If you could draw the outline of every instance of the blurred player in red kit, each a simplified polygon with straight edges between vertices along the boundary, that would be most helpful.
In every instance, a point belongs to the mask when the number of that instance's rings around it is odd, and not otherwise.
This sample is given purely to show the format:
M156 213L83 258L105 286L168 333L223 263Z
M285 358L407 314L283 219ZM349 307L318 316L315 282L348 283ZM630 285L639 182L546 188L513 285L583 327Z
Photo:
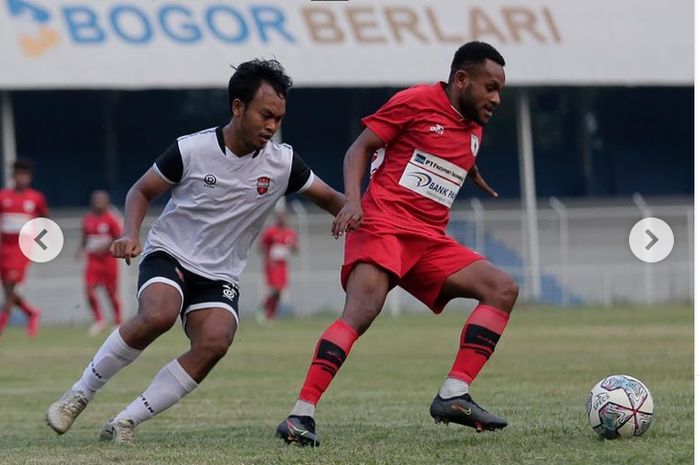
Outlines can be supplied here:
M395 286L401 286L438 315L453 298L474 298L479 303L468 317L461 331L457 353L451 369L430 406L430 414L436 422L457 423L480 430L496 430L507 426L506 420L483 409L472 398L468 389L493 352L507 324L518 293L518 286L511 277L491 264L482 256L458 243L446 234L450 207L465 180L469 179L491 196L497 196L480 175L475 162L482 137L482 127L488 123L500 102L500 93L505 84L504 59L496 49L484 42L469 42L456 50L447 82L415 86L397 93L375 113L362 120L365 128L345 154L344 167L346 203L334 220L332 230L336 237L348 230L341 280L347 294L342 315L320 337L297 401L287 419L278 426L277 434L287 442L318 446L314 421L315 406L348 356L355 341L366 331L382 309L388 292ZM372 154L377 154L370 183L362 196L361 187Z
M96 336L108 326L102 314L96 292L97 287L102 286L105 290L111 303L114 316L114 325L118 327L121 323L121 302L118 294L118 260L111 255L109 248L112 242L121 236L121 219L110 210L110 199L107 192L99 190L93 192L91 196L91 211L85 215L82 225L82 242L76 254L79 257L86 253L87 259L85 271L85 291L94 319L94 323L89 330L90 336Z
M276 223L264 230L261 240L261 248L264 255L264 267L269 293L262 304L265 318L269 320L274 319L278 311L281 295L288 283L288 259L291 253L296 253L298 249L297 233L287 225L286 212L281 211L276 214Z
M19 233L25 223L35 218L48 216L48 208L44 197L42 193L31 188L33 164L29 160L17 159L13 165L13 188L0 190L0 278L2 282L4 294L4 301L0 314L0 335L9 321L12 308L16 305L27 315L27 332L30 337L36 336L38 330L41 311L28 303L25 297L19 295L17 287L24 281L26 272L30 261L22 252L19 245Z

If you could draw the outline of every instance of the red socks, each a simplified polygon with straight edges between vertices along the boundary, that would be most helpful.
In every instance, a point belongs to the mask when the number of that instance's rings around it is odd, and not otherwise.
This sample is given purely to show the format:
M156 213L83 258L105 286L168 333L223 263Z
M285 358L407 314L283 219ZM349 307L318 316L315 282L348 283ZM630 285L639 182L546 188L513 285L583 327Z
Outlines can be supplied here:
M315 405L330 384L333 378L345 360L358 336L357 332L343 321L337 319L321 336L315 350L311 365L308 371L302 388L299 395L299 399Z
M509 314L496 308L485 305L479 304L466 321L460 336L460 345L452 368L448 376L470 383L474 380L494 350L496 345L508 322Z

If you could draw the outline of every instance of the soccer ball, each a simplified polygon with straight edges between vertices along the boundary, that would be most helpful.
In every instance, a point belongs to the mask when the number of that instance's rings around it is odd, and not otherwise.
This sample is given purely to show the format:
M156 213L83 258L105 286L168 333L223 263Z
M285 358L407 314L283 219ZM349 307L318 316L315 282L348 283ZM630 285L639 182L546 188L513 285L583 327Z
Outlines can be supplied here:
M643 435L652 423L654 409L652 395L646 386L636 378L626 375L613 375L605 378L596 384L590 391L586 404L586 408L590 425L599 435L607 439L626 438Z

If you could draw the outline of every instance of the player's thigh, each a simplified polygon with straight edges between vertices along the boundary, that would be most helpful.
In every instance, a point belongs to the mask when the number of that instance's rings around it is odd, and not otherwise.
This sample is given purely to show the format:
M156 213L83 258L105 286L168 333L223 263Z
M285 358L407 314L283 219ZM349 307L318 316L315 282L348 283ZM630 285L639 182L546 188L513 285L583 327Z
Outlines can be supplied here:
M237 319L229 309L212 307L213 308L204 308L188 312L185 316L185 330L193 348L203 348L216 353L222 357L233 341L238 324Z
M162 332L166 331L176 322L181 311L183 299L180 289L176 288L172 284L161 282L152 282L139 291L137 317L147 326L158 332Z
M440 299L446 302L455 298L472 298L499 307L509 306L508 302L516 299L518 291L517 286L512 277L486 260L481 260L473 263L451 274L446 280L440 295Z
M449 299L446 300L443 291L446 283L453 274L464 268L485 260L483 256L460 244L450 237L443 236L441 237L426 237L424 241L430 244L414 267L400 280L399 285L408 292L422 302L436 314L441 313Z
M343 312L343 317L350 316L360 313L371 313L378 314L383 306L389 290L393 287L396 280L394 275L389 271L373 263L359 262L354 264L348 275L346 283L346 300Z
M185 332L194 344L203 342L200 337L203 331L206 332L208 338L215 338L218 345L223 341L227 341L226 348L231 343L239 322L239 287L229 282L212 280L196 275L190 275L188 279L189 293L187 304L182 310ZM220 327L216 328L217 323Z
M185 300L185 293L186 287L183 279L177 271L178 265L175 260L167 254L156 252L146 256L142 261L139 267L139 272L137 296L139 304L138 315L143 321L157 329L166 330L175 322L183 307Z

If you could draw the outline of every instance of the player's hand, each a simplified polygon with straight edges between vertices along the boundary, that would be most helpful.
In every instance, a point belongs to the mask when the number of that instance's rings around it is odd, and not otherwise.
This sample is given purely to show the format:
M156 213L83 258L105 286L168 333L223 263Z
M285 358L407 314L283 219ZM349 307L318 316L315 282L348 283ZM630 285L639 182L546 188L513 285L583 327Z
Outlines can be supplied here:
M131 259L138 256L141 252L141 246L138 239L126 236L122 236L121 238L115 240L111 245L109 249L112 256L116 258L124 258L127 264L130 265Z
M499 196L497 192L492 189L486 182L480 174L478 169L474 163L473 168L469 170L468 175L474 184L491 197L497 198Z
M347 199L345 203L332 222L331 231L332 236L337 239L347 231L351 231L358 228L362 224L363 214L360 200L351 200Z

